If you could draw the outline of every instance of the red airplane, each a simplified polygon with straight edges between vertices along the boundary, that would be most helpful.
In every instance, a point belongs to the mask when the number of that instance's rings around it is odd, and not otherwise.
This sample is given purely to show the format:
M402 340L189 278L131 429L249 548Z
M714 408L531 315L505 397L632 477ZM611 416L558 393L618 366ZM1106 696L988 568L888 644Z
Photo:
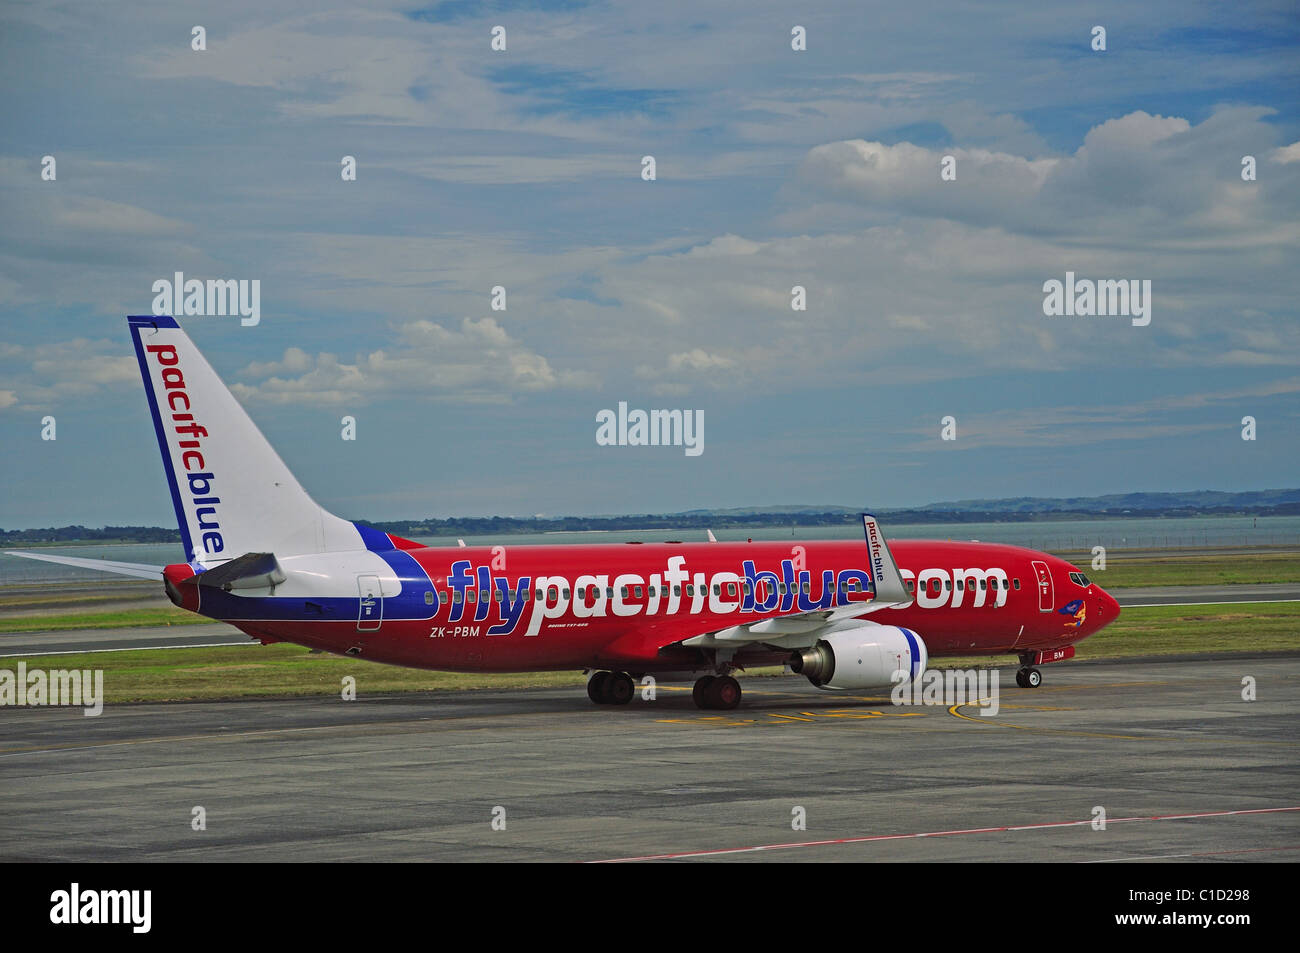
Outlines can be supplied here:
M741 687L731 673L751 666L784 664L826 689L879 690L919 680L931 655L1018 655L1022 688L1041 684L1040 664L1073 658L1075 644L1118 618L1118 603L1076 568L1052 555L1007 545L933 541L886 541L874 516L863 514L864 541L645 543L554 546L430 547L336 517L313 502L175 320L161 315L128 318L188 562L161 567L30 553L18 555L163 581L173 603L235 627L266 644L282 641L379 662L438 670L505 672L581 669L589 673L588 694L597 704L627 704L641 676L699 675L692 695L700 708L731 709L740 704Z

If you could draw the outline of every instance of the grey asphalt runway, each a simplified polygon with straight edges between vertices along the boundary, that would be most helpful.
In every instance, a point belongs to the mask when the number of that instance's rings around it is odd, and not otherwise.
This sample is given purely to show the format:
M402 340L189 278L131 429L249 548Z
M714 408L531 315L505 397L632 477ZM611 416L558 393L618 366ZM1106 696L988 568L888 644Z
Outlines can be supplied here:
M1273 584L1145 587L1141 588L1119 588L1106 590L1124 607L1132 607L1150 605L1208 605L1244 602L1300 601L1300 584L1292 583Z
M595 707L573 688L367 697L361 669L357 700L309 699L111 706L95 719L68 708L0 708L0 860L339 861L351 860L584 861L661 857L689 861L1086 861L1165 860L1294 861L1300 858L1300 655L1227 660L1096 662L1046 666L1043 688L1015 689L1011 669L1001 671L998 714L983 716L979 705L895 707L883 699L819 693L800 678L747 679L745 701L733 712L699 712L684 686L661 686L654 701L638 698L625 708ZM1257 701L1242 700L1242 681L1253 678ZM196 806L205 810L206 830L191 829Z
M108 629L59 630L43 632L0 634L0 657L20 657L44 654L58 654L155 648L183 648L218 645L259 644L237 629L224 623L206 623L197 625L132 627Z

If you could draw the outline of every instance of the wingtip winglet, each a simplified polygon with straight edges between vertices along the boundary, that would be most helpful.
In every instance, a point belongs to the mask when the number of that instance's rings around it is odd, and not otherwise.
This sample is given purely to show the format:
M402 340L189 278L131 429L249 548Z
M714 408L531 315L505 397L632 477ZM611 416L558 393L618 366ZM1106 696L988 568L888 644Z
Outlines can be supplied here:
M862 516L867 547L869 567L875 592L875 599L885 602L906 602L910 600L905 584L877 519L873 514L863 511Z

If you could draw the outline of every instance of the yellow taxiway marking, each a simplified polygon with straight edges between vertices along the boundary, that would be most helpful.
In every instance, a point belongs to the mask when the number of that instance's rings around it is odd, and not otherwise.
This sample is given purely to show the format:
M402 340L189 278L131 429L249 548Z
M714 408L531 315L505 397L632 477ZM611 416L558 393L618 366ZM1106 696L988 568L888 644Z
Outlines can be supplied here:
M900 718L924 716L928 712L920 711L903 711L868 709L838 709L819 712L802 711L795 714L776 712L755 713L762 717L744 718L721 716L708 716L656 719L658 723L733 727L748 726L771 726L801 722L806 723L815 723L833 719L868 720L887 718Z

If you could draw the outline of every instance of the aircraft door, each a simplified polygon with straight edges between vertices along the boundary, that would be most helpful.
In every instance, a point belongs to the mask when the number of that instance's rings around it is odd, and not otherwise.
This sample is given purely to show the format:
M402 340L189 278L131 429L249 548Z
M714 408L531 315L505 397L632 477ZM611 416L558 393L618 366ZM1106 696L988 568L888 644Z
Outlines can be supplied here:
M1050 612L1053 608L1053 584L1050 571L1045 562L1035 560L1032 563L1036 576L1038 591L1040 612Z
M363 574L357 576L359 592L359 610L357 626L358 631L366 632L379 630L382 623L383 609L383 599L378 576Z

